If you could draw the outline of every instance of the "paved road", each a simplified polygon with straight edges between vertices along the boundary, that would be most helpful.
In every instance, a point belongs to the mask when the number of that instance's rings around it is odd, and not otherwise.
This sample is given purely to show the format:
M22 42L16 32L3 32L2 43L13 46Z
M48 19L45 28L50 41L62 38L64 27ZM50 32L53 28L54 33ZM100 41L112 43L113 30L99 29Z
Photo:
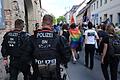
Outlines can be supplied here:
M104 80L103 77L100 66L100 61L96 58L95 57L95 62L93 70L91 70L85 67L84 64L84 54L83 51L80 55L80 59L78 60L77 64L72 64L72 62L71 62L67 65L69 66L68 69L66 69L68 75L68 79L66 80ZM7 77L6 76L4 68L4 67L0 62L0 80L5 80L3 78ZM17 80L23 80L22 77L23 77L21 73L19 76L19 79ZM119 73L118 80L120 80L120 75ZM2 73L4 74L1 74L1 70L2 68Z
M69 64L69 68L67 69L67 73L70 75L68 75L70 80L104 80L101 69L100 65L100 61L99 61L97 56L94 61L95 61L94 67L93 70L91 70L85 67L84 64L84 54L83 51L80 55L80 59L78 60L77 64L73 64L71 61ZM120 80L120 75L119 73L118 80Z

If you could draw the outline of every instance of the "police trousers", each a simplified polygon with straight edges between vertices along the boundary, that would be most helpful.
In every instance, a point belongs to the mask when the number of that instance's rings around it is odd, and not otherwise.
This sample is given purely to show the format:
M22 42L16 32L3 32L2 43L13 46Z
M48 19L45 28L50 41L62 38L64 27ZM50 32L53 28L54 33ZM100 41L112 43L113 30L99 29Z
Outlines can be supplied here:
M25 64L27 65L23 64L25 65L21 64L20 64L19 60L20 62L20 58L12 57L10 57L10 80L18 80L17 77L18 79L18 75L21 71L22 72L24 76L24 80L30 80L31 79L30 66L30 65Z

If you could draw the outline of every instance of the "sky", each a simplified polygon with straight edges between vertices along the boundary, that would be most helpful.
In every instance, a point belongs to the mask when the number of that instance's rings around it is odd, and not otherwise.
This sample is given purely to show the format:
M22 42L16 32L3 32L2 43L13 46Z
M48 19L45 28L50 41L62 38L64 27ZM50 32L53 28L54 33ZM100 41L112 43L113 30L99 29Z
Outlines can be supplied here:
M42 6L42 8L46 10L47 12L51 14L51 13L56 17L58 17L63 15L72 8L73 5L77 5L81 3L81 2L85 0L41 0ZM87 2L90 0L86 0Z

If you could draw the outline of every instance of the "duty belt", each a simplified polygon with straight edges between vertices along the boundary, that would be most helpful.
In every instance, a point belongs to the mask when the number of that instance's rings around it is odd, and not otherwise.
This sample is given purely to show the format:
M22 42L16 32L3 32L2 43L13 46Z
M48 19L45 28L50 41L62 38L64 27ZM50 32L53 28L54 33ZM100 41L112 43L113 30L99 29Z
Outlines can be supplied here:
M38 67L47 67L52 66L56 66L56 64L47 64L49 65L43 64L38 64Z
M41 60L35 59L35 63L37 63L39 70L45 69L48 70L46 69L51 69L56 68L56 59L46 60Z

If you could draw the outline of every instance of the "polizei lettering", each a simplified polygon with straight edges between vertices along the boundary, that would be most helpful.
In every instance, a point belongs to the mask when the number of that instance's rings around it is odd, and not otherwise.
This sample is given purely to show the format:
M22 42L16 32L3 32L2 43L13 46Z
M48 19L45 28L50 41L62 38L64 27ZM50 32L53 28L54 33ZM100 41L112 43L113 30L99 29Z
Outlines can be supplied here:
M14 37L18 36L18 33L8 33L9 36L14 36Z
M37 37L38 37L45 38L43 37L52 38L53 37L53 33L47 32L45 33L37 33Z
M48 60L39 60L35 59L35 63L40 64L38 65L43 64L47 65L50 64L56 64L56 59Z

